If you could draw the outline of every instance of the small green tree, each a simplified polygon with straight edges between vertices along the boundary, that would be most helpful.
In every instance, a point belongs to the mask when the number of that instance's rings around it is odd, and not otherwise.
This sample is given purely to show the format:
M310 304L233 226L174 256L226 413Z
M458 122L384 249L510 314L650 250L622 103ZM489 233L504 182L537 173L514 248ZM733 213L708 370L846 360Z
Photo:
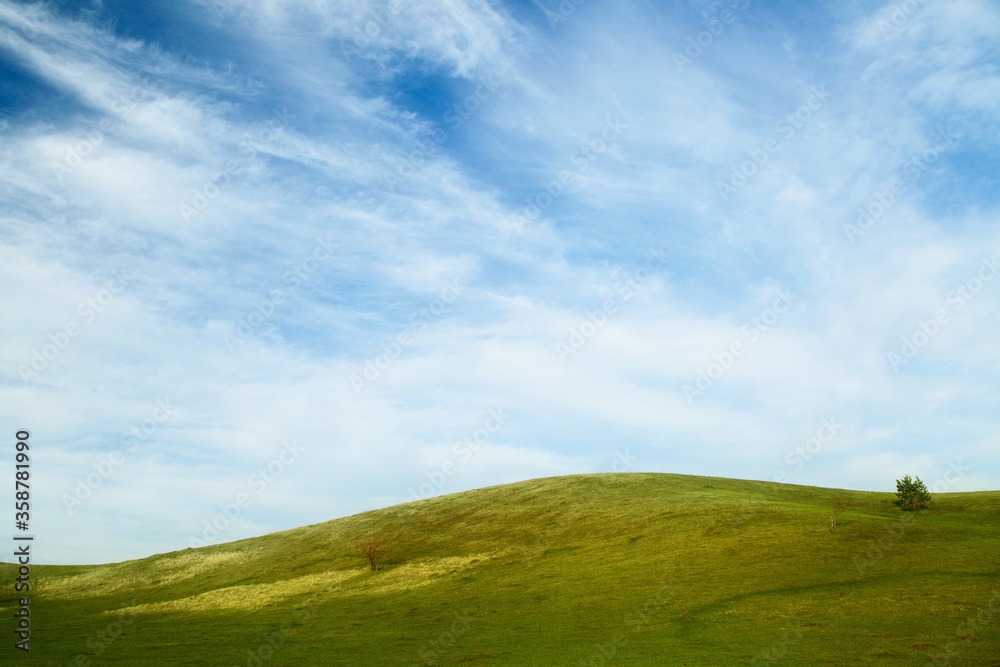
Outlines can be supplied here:
M897 490L896 494L898 499L893 502L905 511L911 511L925 509L930 501L931 497L926 487L919 477L912 479L907 474L902 480L896 479Z

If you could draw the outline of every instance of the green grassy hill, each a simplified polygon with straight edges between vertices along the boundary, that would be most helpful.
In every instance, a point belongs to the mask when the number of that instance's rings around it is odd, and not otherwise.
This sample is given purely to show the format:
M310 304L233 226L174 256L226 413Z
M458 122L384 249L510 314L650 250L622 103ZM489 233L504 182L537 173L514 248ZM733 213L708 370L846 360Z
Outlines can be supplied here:
M429 499L261 537L110 565L32 567L32 651L28 657L13 656L11 567L5 565L1 615L6 643L0 656L38 665L483 665L692 665L933 664L928 656L947 655L950 665L1000 665L1000 492L935 494L930 511L903 514L891 502L895 495L667 474L591 474L533 480ZM360 537L382 535L389 546L382 569L373 573L354 547ZM850 502L832 533L830 523L835 505Z

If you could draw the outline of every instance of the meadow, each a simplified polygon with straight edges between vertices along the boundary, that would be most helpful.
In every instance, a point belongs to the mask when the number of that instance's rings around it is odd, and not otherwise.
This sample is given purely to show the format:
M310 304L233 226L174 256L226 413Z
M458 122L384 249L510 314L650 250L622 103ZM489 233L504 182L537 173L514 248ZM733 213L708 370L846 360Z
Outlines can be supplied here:
M31 665L225 665L229 666L356 665L552 665L608 667L651 665L1000 665L1000 492L935 494L929 510L905 513L891 503L895 495L718 478L648 473L610 473L538 479L422 500L259 537L103 566L32 566L31 654L13 650L13 566L4 564L0 616L6 618L1 662ZM359 539L382 538L387 548L375 572L357 549ZM836 531L831 531L831 518L838 507Z

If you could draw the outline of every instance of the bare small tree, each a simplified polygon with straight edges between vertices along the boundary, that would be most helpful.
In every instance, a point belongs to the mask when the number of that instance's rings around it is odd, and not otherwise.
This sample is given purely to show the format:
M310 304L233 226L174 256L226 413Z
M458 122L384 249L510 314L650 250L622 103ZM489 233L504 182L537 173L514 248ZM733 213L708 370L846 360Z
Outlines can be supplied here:
M830 532L835 532L837 524L838 515L850 506L851 502L842 500L837 502L831 518Z
M380 567L380 560L385 551L385 541L380 537L368 537L359 540L357 547L360 552L367 560L373 573Z

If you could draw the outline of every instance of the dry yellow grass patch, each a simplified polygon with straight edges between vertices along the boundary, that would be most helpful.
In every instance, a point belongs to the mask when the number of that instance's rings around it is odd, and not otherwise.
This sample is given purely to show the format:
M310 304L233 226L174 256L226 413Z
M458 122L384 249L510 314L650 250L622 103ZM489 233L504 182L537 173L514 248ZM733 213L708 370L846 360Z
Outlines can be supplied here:
M391 569L383 571L365 579L355 587L340 589L337 593L341 595L381 593L388 593L411 589L431 584L437 581L439 577L472 569L477 565L474 561L483 562L493 558L500 557L517 551L511 547L491 552L460 556L428 559L407 563Z
M266 606L277 604L290 597L303 594L324 592L350 578L362 574L357 570L336 570L265 584L251 584L226 587L181 599L157 603L143 604L128 608L130 612L137 614L166 613L207 613L239 611L244 612L254 611ZM114 614L118 611L108 611L104 614Z
M279 604L288 598L307 593L321 594L325 597L346 597L359 594L382 594L415 588L433 583L443 576L471 569L481 562L510 553L513 548L487 553L430 559L409 563L373 574L362 568L329 571L270 583L252 584L225 587L185 598L163 602L143 604L129 607L129 612L136 614L181 613L250 612L267 606ZM117 614L118 610L103 612L107 614Z
M256 551L231 551L206 554L200 552L184 553L157 561L151 565L124 563L97 568L84 574L41 581L38 588L41 594L51 598L74 598L102 596L122 591L148 590L151 585L161 586L192 578L206 572L223 567L231 567L250 559L256 555Z

